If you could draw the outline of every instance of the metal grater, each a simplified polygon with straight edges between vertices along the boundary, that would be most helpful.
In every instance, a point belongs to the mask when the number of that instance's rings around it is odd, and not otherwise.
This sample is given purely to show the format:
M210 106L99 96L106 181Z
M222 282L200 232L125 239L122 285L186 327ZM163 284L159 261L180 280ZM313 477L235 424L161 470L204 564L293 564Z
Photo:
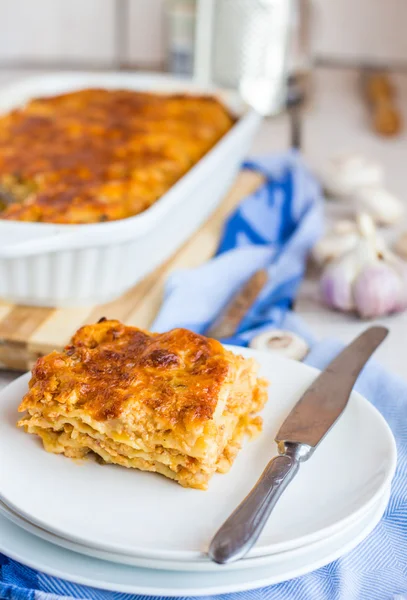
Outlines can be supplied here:
M263 114L273 114L280 111L286 104L287 57L293 13L291 0L199 0L198 5L197 39L195 55L195 74L197 78L218 86L239 89L244 99Z

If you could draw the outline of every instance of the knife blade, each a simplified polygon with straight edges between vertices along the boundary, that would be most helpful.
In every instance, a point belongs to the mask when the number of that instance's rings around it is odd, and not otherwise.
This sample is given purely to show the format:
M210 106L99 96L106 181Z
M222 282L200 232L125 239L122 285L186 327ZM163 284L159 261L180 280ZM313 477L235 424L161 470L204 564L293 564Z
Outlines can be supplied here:
M222 564L238 560L244 556L256 542L280 496L298 472L301 462L308 460L343 412L346 407L353 387L364 365L388 334L386 327L374 326L365 331L340 353L316 379L300 398L281 426L275 439L278 445L279 455L269 462L255 486L216 533L209 547L208 555L215 562Z
M276 443L285 442L301 443L314 447L323 439L345 408L355 382L367 359L387 336L388 330L383 327L376 326L370 328L357 338L329 364L302 396L282 425L275 439Z

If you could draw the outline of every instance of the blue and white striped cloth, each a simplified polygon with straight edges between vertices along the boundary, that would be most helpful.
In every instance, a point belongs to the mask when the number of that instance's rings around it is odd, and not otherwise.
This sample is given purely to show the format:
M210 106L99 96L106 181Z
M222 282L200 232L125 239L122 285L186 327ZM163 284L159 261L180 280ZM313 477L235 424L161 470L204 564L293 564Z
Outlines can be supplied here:
M162 331L175 326L181 326L202 333L234 293L259 269L266 268L270 278L259 298L242 322L236 336L227 342L245 346L253 335L272 326L300 330L307 337L308 333L290 310L303 276L307 254L322 232L322 198L318 184L305 167L297 154L291 151L287 155L259 159L245 163L245 167L261 171L266 177L265 184L243 201L239 207L227 221L216 258L195 269L177 271L167 283L164 306L154 324L153 330Z
M265 186L246 200L227 223L218 257L198 269L176 273L169 283L164 307L156 322L156 330L163 330L175 326L186 326L202 332L234 291L257 269L267 267L270 275L270 283L241 326L234 342L245 345L253 333L271 325L286 328L307 335L306 330L289 310L303 274L306 254L321 231L321 200L318 188L296 155L290 154L279 158L259 160L249 165L263 171L268 178ZM219 596L215 600L369 600L406 600L407 588L407 385L403 380L391 375L372 361L364 370L356 386L382 413L390 425L397 440L399 460L389 505L382 520L375 530L361 545L344 557L317 571L293 580L256 591ZM14 600L69 600L73 598L97 600L141 600L146 598L119 593L107 592L74 584L38 573L0 555L0 598ZM307 362L322 369L340 350L340 345L332 340L314 344Z

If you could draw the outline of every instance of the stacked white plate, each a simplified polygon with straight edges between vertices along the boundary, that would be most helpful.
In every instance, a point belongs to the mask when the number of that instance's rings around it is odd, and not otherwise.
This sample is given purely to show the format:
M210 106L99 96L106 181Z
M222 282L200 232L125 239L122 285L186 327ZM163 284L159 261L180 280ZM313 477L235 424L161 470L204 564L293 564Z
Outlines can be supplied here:
M285 417L317 374L316 369L266 353L238 348L237 352L256 357L261 366L261 373L271 381L268 404L263 412L264 426L262 435L255 441L246 443L229 474L213 476L208 492L185 489L158 475L98 464L92 461L77 462L45 452L38 440L16 428L17 407L27 387L28 375L21 377L0 394L0 552L46 573L95 587L131 593L172 596L216 594L257 588L286 580L317 569L351 550L367 536L380 520L387 504L396 463L396 452L394 438L384 419L369 402L354 392L344 414L308 462L302 465L298 475L283 494L258 542L246 558L236 563L221 566L210 562L205 553L211 538L221 524L253 486L267 463L276 452L274 436Z

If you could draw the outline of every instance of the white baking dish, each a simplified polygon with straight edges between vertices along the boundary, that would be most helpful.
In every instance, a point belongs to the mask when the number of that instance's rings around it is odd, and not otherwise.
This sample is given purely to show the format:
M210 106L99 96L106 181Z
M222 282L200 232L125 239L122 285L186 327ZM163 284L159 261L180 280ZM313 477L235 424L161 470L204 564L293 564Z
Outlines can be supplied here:
M207 218L219 203L234 179L260 121L260 116L244 105L234 93L216 90L218 97L240 117L235 125L213 148L154 205L140 215L117 221L85 225L61 225L0 220L0 298L16 303L55 307L103 303L118 297L169 257ZM168 92L202 93L201 89L194 83L164 76L127 73L61 73L28 79L2 89L0 97L0 113L23 104L32 97L50 95L86 87L121 88Z

